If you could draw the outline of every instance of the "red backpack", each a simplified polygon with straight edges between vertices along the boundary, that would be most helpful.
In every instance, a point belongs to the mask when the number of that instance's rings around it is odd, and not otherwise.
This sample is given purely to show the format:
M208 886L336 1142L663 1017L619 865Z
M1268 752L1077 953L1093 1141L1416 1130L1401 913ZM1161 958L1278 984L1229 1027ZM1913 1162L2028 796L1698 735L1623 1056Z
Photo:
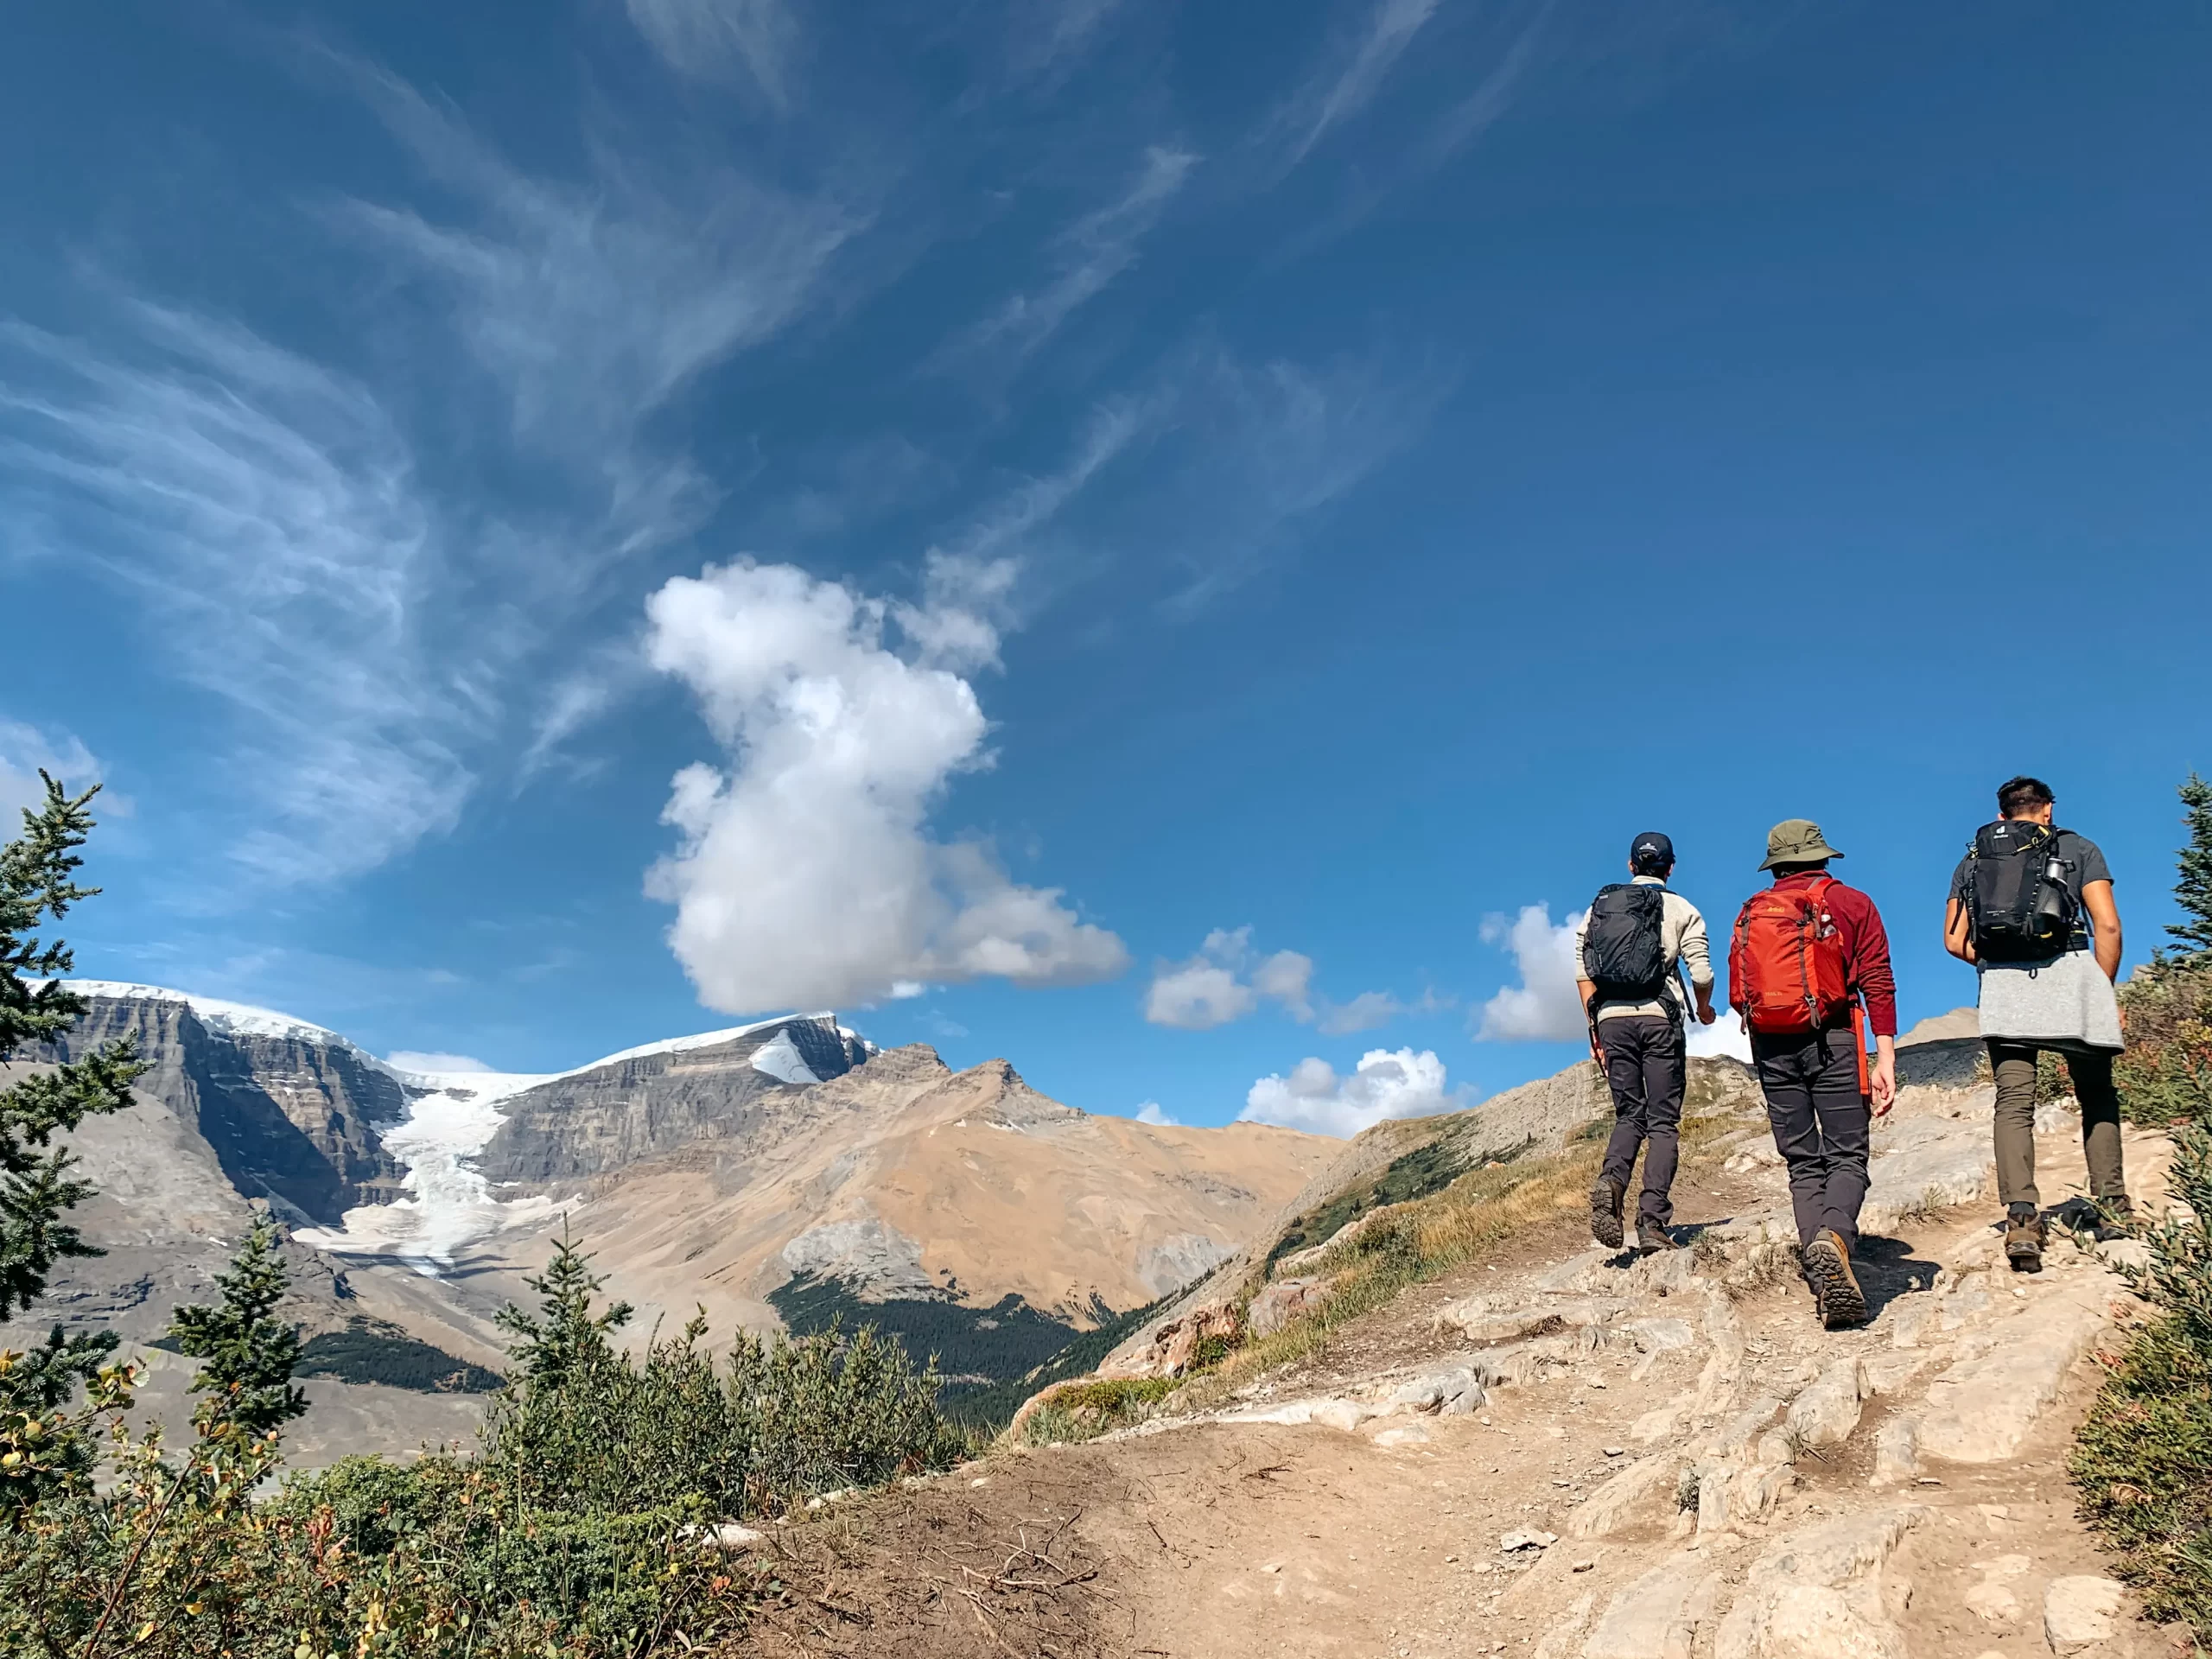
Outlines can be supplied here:
M1744 1014L1751 1031L1771 1033L1808 1033L1840 1022L1852 1005L1848 963L1841 938L1825 901L1833 878L1823 878L1805 887L1763 889L1745 904L1736 923L1729 958L1731 1003Z

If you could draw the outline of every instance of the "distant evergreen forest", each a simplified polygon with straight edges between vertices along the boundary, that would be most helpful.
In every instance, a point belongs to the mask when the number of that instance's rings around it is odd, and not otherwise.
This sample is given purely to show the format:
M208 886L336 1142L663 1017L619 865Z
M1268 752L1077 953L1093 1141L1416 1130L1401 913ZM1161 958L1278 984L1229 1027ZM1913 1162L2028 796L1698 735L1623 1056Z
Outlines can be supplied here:
M802 1274L768 1295L792 1333L811 1336L836 1325L849 1332L867 1325L898 1340L917 1366L935 1356L939 1374L950 1379L940 1391L940 1408L955 1421L982 1428L1001 1427L1028 1395L1048 1382L1085 1374L1169 1299L1121 1313L1095 1297L1091 1312L1098 1325L1090 1331L1034 1308L1014 1294L985 1308L933 1299L865 1300L843 1280Z
M357 1318L346 1331L321 1333L303 1342L295 1375L330 1376L347 1382L368 1382L423 1392L488 1393L500 1389L506 1381L500 1374L461 1359L383 1323Z

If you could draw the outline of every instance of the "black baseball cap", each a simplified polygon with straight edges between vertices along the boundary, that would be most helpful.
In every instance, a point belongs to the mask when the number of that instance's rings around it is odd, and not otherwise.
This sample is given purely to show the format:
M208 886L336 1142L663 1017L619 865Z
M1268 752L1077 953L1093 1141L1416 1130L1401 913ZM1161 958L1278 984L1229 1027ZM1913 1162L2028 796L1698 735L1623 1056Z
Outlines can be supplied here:
M1671 867L1675 861L1675 849L1670 837L1661 832L1643 832L1636 836L1631 845L1630 860L1632 863L1653 863Z

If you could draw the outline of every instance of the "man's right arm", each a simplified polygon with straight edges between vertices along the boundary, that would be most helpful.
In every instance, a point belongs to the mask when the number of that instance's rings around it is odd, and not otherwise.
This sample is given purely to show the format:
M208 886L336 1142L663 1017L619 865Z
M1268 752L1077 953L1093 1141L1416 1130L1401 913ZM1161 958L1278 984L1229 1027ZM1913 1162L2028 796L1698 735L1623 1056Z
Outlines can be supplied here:
M1955 957L1970 963L1977 961L1972 939L1971 919L1965 905L1956 896L1948 899L1945 922L1944 942L1947 950Z

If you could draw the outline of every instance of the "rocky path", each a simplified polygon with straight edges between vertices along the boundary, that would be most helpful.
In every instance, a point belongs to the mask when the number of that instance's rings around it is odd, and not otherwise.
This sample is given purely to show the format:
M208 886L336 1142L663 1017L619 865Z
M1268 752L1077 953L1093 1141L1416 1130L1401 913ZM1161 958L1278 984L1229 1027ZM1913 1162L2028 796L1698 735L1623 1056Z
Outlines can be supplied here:
M2165 1637L2137 1623L2074 1513L2064 1468L2072 1432L2096 1388L2095 1350L2133 1306L2104 1251L2056 1237L2042 1275L2012 1274L1989 1220L1986 1103L1967 1090L1921 1090L1879 1134L1863 1277L1874 1315L1864 1331L1823 1332L1788 1263L1787 1197L1762 1133L1749 1128L1703 1162L1677 1197L1692 1248L1643 1261L1590 1249L1566 1218L1523 1241L1520 1258L1405 1295L1300 1370L1263 1379L1207 1421L1161 1422L1089 1445L1014 1453L776 1537L791 1602L750 1639L762 1653L1395 1656L1524 1654L1544 1659L2023 1659L2051 1654L2160 1659ZM2047 1201L2082 1179L2075 1128L2056 1118L2040 1147ZM2163 1140L2130 1135L2136 1189L2156 1203Z

